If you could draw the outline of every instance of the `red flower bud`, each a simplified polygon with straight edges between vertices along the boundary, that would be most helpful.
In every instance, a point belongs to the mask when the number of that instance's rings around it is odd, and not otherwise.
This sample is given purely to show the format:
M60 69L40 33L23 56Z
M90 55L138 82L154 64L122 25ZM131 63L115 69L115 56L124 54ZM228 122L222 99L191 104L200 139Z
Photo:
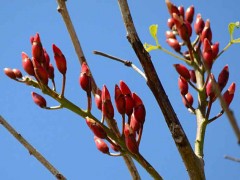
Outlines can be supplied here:
M204 28L205 24L201 16L201 14L198 14L196 20L195 25L194 23L194 28L197 35L201 34Z
M135 119L143 125L145 120L146 112L145 107L142 101L138 95L134 93L132 95L134 101L134 105L133 112Z
M210 20L208 20L210 19L206 20L205 25L202 31L201 36L201 41L203 42L206 37L209 41L210 43L212 40L212 33L210 25Z
M213 58L214 60L217 56L219 51L219 44L217 41L215 44L211 45L212 53Z
M34 103L36 104L40 107L42 108L46 107L46 103L47 105L45 98L44 98L40 95L34 92L31 93Z
M125 110L126 105L124 96L121 91L119 87L117 86L119 85L115 85L115 101L116 107L119 113L121 114L125 114L126 108Z
M169 38L176 39L176 37L174 33L172 32L174 31L166 31L165 35L166 37L166 39L171 39Z
M105 154L109 154L109 148L105 142L101 139L95 136L94 135L94 140L97 148L98 150Z
M225 67L224 65L224 67L220 73L218 77L218 83L220 90L221 92L222 90L226 85L228 81L229 75L229 69L227 64Z
M48 83L48 72L39 64L35 58L33 58L33 61L34 71L36 75L37 79L38 80L45 85L49 84Z
M175 25L174 20L173 18L169 18L167 22L168 27L172 30L173 26Z
M102 100L101 96L102 92L100 89L97 89L97 91L95 95L94 94L95 102L95 103L98 109L101 110L102 110Z
M34 76L35 75L34 70L33 64L31 60L26 53L22 52L22 65L24 70L30 75Z
M88 117L86 117L86 122L88 126L92 131L94 134L96 136L102 139L105 139L107 136L106 132L104 130L101 125L92 119Z
M55 59L56 65L60 73L64 75L65 73L66 75L67 67L66 60L64 55L63 55L61 50L54 44L53 43L52 48L54 53L54 57Z
M209 97L213 102L216 98L216 95L213 82L214 77L213 74L211 74L208 80L206 87L206 93L208 97L209 95Z
M166 40L166 41L170 47L174 49L176 52L180 52L181 48L181 47L177 39L170 38Z
M89 93L91 92L92 88L92 83L91 85L92 81L91 83L92 79L90 73L90 71L86 63L84 61L82 64L82 68L79 80L80 85L83 90Z
M43 49L44 53L44 57L45 61L43 65L44 68L48 71L49 66L50 62L50 58L46 50L47 49Z
M16 76L12 69L8 68L4 68L4 72L6 76L7 75L9 78L13 79L16 79Z
M130 122L130 126L134 132L138 132L142 125L142 123L136 119L135 115L134 114L133 112L131 115Z
M18 78L22 78L22 74L20 70L18 69L14 69L11 71L13 71L17 79Z
M179 6L178 9L180 15L184 20L184 7L183 6Z
M185 99L183 96L182 100L185 106L185 107L190 108L188 107L192 106L194 100L193 99L192 95L188 92L185 96Z
M37 32L33 39L32 44L32 56L40 62L43 62L44 56L43 48L42 45L39 34Z
M188 81L190 79L190 75L189 71L184 65L178 64L174 64L174 66L176 70L179 74L181 76L186 80Z
M125 102L126 114L129 116L132 114L134 105L134 102L132 98L131 92L128 86L122 81L120 81L120 88L122 92L123 93L125 98Z
M209 69L213 68L212 67L214 57L213 54L210 42L209 41L206 37L203 42L203 59L205 66Z
M168 0L165 1L169 12L172 17L173 13L177 13L175 14L180 15L180 13L177 7Z
M191 24L193 20L194 12L194 6L193 5L189 7L188 7L185 14L185 20Z
M115 152L119 152L120 148L117 144L113 144L111 143L110 145L111 149L115 151Z
M223 95L223 98L226 103L227 106L229 106L233 99L235 91L235 83L232 83L228 89Z
M191 35L192 32L190 24L188 22L184 22L183 19L181 19L178 15L174 13L173 16L174 21L176 25L177 30L180 37L185 41L187 41ZM187 25L188 24L190 25Z
M178 79L178 85L181 95L186 95L188 92L188 83L185 79L180 76Z
M126 122L124 130L125 139L125 143L127 148L131 153L136 154L139 152L138 145L136 141L134 133L131 127L130 127Z
M34 36L31 36L30 39L31 46L32 45L34 40Z
M196 78L195 71L193 70L189 70L189 71L191 78L190 78L192 82L196 83Z
M110 94L106 86L104 84L102 91L102 109L103 115L109 119L113 119L114 115L114 110L111 100Z
M54 79L54 68L52 64L50 63L48 67L48 72L47 70L48 74L49 79Z

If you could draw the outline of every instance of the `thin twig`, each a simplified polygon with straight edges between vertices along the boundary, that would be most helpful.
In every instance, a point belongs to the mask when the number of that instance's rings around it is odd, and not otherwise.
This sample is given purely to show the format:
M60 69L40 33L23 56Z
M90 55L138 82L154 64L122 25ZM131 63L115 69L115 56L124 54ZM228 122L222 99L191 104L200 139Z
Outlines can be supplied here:
M217 114L217 115L212 118L208 120L208 124L212 123L214 121L223 115L224 111L222 109L221 112Z
M240 164L240 159L238 158L232 157L227 155L223 158L237 162L239 162Z
M75 49L77 55L80 63L81 65L84 62L88 63L87 62L85 57L80 43L74 27L67 9L66 5L66 1L64 0L57 0L58 6L57 10L61 15L65 23L67 29L71 38L71 40ZM97 86L95 82L94 78L92 78L92 88L93 94L95 94L97 90Z
M57 0L58 6L57 10L61 15L64 21L67 28L73 44L77 55L80 63L81 64L84 62L88 63L87 62L82 49L77 35L73 25L66 6L66 0ZM132 159L129 155L124 155L123 158L131 174L133 179L140 179L140 176L136 167ZM95 95L98 89L98 88L95 81L93 76L91 72L92 78L92 91L94 95Z
M32 154L38 161L42 163L42 165L46 167L58 180L66 180L66 178L46 159L25 139L22 136L22 135L17 132L0 114L0 124L8 130L29 152L31 156Z
M130 61L121 59L117 57L111 55L98 51L94 50L96 51L93 51L94 54L103 56L117 61L122 63L128 67L131 67L138 73L146 80L147 80L145 75L144 72L143 72L135 65Z

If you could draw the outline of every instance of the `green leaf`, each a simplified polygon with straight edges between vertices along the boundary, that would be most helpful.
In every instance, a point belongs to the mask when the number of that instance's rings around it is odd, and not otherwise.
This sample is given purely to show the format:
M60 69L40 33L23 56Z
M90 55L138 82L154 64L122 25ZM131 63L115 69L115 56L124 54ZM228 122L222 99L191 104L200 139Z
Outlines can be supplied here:
M148 52L152 51L153 50L159 49L159 46L155 46L150 44L145 43L144 46L145 50Z
M230 36L230 40L233 41L233 35L235 28L240 28L240 22L238 21L234 23L234 22L229 23L228 28L228 29Z
M231 41L234 43L240 43L240 38L238 38Z
M157 39L157 37L158 25L156 24L154 24L150 26L149 29L151 36L155 39Z

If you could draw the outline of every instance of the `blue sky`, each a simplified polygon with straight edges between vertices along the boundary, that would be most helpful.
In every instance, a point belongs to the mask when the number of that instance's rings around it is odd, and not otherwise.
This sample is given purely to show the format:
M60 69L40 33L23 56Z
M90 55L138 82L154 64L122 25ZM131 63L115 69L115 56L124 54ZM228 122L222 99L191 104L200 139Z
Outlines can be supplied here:
M116 62L92 54L92 50L99 50L132 61L140 67L136 57L126 38L126 32L122 21L117 2L110 0L74 1L68 0L67 5L85 54L97 83L100 88L105 83L113 96L114 85L123 79L135 93L139 94L146 106L147 114L140 151L146 158L160 173L167 180L188 179L187 173L169 132L163 117L156 103L143 78L131 69L127 68ZM41 109L34 104L30 93L34 91L40 93L40 91L15 82L6 77L2 71L0 75L0 81L1 93L0 97L1 109L0 114L59 170L70 180L87 179L114 179L119 180L131 178L121 158L115 158L104 155L96 149L92 135L82 118L65 109L54 111L49 111ZM61 17L56 10L57 6L55 1L47 1L13 0L1 2L0 13L0 27L1 31L0 38L0 65L1 69L8 67L21 69L21 52L23 51L30 55L31 49L29 38L37 32L40 34L43 45L49 53L52 62L54 62L51 47L54 42L64 53L68 62L66 97L73 102L81 107L86 107L86 98L78 83L80 67L70 39ZM210 125L207 130L205 144L206 179L239 179L239 164L224 159L224 154L239 157L239 147L236 143L236 139L225 115ZM8 180L23 179L32 179L36 180L45 179L50 180L55 178L11 136L4 128L0 126L0 134L1 138L0 145L0 179ZM153 51L151 55L160 78L192 145L194 144L196 124L195 119L183 106L177 84L177 74L172 65L181 62L159 51ZM227 28L229 22L239 21L239 8L240 2L231 0L227 1L221 0L217 2L204 0L204 1L181 1L185 7L194 4L196 13L200 12L204 19L210 18L213 35L213 42L220 41L220 50L230 41ZM165 42L166 21L169 16L164 1L155 0L149 1L140 0L129 2L135 24L142 42L154 43L148 31L149 24L159 24L159 43L170 50ZM230 50L223 54L213 67L213 72L218 74L225 64L229 65L230 73L229 84L235 80L237 86L236 94L231 107L236 117L240 117L239 104L240 100L239 87L239 45L233 45ZM151 179L151 177L137 164L142 179ZM56 81L58 91L61 86L61 75L56 71ZM58 105L57 102L44 95L49 106ZM219 112L219 107L216 103L213 108L212 115ZM100 118L101 114L94 107L93 114ZM180 5L178 1L174 1L175 5ZM240 36L240 32L236 32L236 36ZM116 119L120 120L120 116L116 115Z

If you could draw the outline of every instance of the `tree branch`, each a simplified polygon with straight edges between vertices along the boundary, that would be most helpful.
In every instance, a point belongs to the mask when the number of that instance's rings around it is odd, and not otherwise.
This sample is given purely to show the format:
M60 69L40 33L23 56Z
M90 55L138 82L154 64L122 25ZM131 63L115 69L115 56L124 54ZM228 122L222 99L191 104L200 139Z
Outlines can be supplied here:
M73 44L77 55L80 63L81 64L84 62L88 63L85 57L79 41L79 39L77 35L73 25L67 9L65 0L57 0L58 6L57 10L61 15L64 21L67 28ZM139 180L140 178L140 176L136 167L132 159L129 155L124 155L123 158L133 179L135 180ZM98 88L93 76L92 77L92 90L93 94L96 94ZM92 73L91 74L92 76Z
M40 154L28 141L22 137L22 135L17 132L0 114L0 124L8 130L29 152L31 156L32 154L38 161L42 163L42 165L46 167L58 180L66 180L66 178L51 164L47 160L47 159Z
M119 5L124 23L127 31L127 37L141 64L143 68L147 78L147 83L153 94L165 118L167 124L180 154L183 160L191 180L192 179L205 179L205 177L202 163L194 153L186 135L175 113L162 85L149 55L144 48L139 38L134 25L128 5L127 0L118 0Z
M128 67L131 67L146 80L147 80L145 74L135 65L130 61L121 59L110 55L99 51L94 50L96 51L93 51L94 54L103 56L117 61L122 63Z

